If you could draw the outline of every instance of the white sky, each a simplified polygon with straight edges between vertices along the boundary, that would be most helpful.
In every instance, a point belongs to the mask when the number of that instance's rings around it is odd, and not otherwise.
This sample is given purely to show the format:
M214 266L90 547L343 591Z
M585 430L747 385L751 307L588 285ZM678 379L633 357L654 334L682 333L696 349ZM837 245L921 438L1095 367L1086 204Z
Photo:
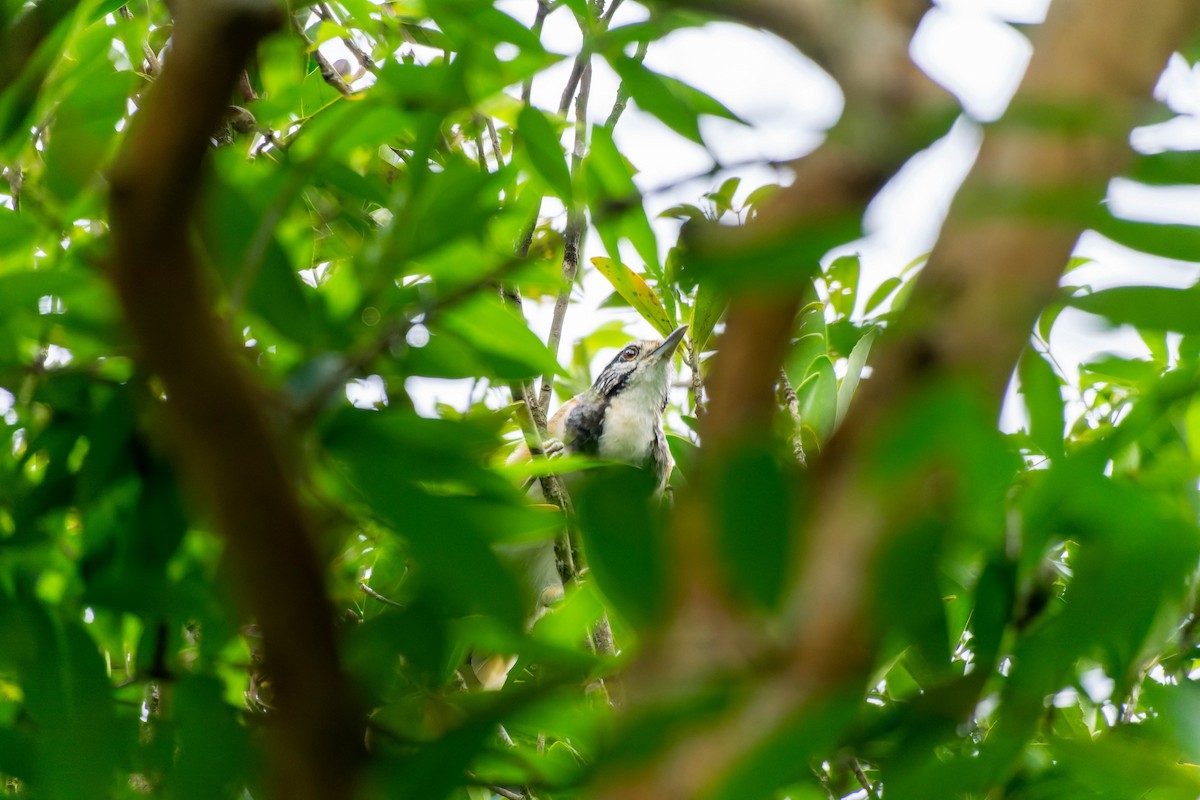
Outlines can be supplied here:
M650 46L645 65L656 71L682 79L718 98L752 126L711 118L702 119L701 132L722 164L792 159L814 148L841 112L841 95L833 81L785 42L764 32L724 23L674 32ZM1010 99L1032 52L1028 39L1007 23L1040 23L1050 0L943 0L924 19L914 40L913 55L919 65L960 98L971 117L985 122L1000 116ZM866 238L837 251L861 254L864 299L874 286L931 248L949 202L976 154L980 136L978 126L962 120L947 137L913 159L870 206L865 219ZM680 182L708 170L713 162L703 149L675 134L631 102L615 131L618 147L640 171L638 178L663 256L677 236L678 222L655 219L660 211L681 202L699 203L701 195L734 174L743 178L738 198L764 183L789 181L789 174L760 166L745 166L698 180ZM1077 253L1094 260L1069 274L1070 284L1099 287L1131 283L1190 285L1200 279L1200 265L1171 262L1134 253L1090 233L1082 239ZM1074 381L1074 365L1110 349L1141 355L1147 351L1132 331L1109 331L1090 316L1067 310L1055 325L1051 350ZM1200 190L1141 187L1118 180L1109 192L1113 209L1122 216L1200 225ZM624 320L632 337L653 336L653 331L630 310L596 308L612 291L602 276L588 269L579 302L567 312L560 358L568 359L574 341L609 319ZM1200 148L1200 115L1136 131L1133 140L1138 149ZM1180 114L1200 114L1200 74L1178 58L1160 84L1159 93ZM421 413L432 413L434 400L464 407L470 382L410 379L407 386ZM573 55L581 39L570 13L563 8L547 18L543 39L551 51ZM619 81L602 59L593 59L591 114L594 120L607 117ZM571 62L567 59L536 78L533 101L543 108L556 108ZM532 328L544 338L550 324L551 300L526 305ZM536 0L500 0L497 6L526 23L532 22ZM629 0L616 13L613 26L644 19L646 11ZM1010 429L1020 426L1020 411L1010 402L1002 424ZM585 243L584 260L604 252L593 234ZM631 250L620 254L628 264L641 266Z

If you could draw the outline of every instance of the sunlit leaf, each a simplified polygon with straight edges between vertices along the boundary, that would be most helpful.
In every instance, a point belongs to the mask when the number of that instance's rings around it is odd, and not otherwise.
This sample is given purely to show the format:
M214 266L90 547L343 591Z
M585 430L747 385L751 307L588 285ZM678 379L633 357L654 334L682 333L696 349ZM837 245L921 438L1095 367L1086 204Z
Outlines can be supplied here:
M675 327L658 297L642 278L625 265L611 259L602 257L594 257L591 262L609 281L620 295L628 302L660 333L664 335L669 334Z

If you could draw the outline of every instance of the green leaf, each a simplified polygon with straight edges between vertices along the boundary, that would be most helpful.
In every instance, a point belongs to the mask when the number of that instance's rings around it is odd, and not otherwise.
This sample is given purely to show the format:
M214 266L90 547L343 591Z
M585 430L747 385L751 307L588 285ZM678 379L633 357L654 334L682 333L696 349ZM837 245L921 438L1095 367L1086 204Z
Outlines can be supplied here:
M734 195L739 187L741 179L737 177L726 179L716 191L707 193L704 196L712 201L716 210L718 219L724 214L733 210L732 204Z
M591 567L602 591L629 621L640 627L656 622L666 610L667 590L666 545L656 505L654 479L649 471L623 466L614 466L601 470L594 470L584 476L578 489L573 489L573 496Z
M585 157L584 170L587 179L592 220L609 252L616 253L620 236L627 238L646 265L647 271L656 278L661 277L657 240L633 177L634 171L613 142L612 132L602 126L593 126L589 154Z
M1062 457L1065 421L1060 379L1046 358L1031 347L1027 347L1018 365L1018 373L1020 380L1020 389L1030 416L1030 437L1044 454L1053 459Z
M497 376L506 379L517 379L550 373L559 375L562 371L556 360L537 336L530 331L523 321L502 305L498 298L480 294L439 314L431 323L431 327L451 332L462 339L486 360Z
M1192 262L1200 261L1200 227L1188 225L1139 222L1118 218L1104 212L1096 215L1090 224L1096 231L1118 243L1136 250L1161 257Z
M849 213L827 219L807 221L802 225L768 235L758 232L750 234L747 229L713 225L685 226L683 240L685 247L684 265L693 280L700 282L710 281L729 291L752 288L768 291L798 288L819 271L821 260L830 250L861 235L861 214Z
M704 352L712 332L728 304L728 298L717 290L703 285L697 287L689 325L689 336L697 353Z
M569 205L572 197L571 177L565 159L558 132L545 113L530 106L524 106L518 114L518 130L521 136L520 140L531 163L537 172L560 198Z
M653 72L636 60L627 56L621 55L610 59L610 63L641 110L656 117L674 131L699 144L704 144L698 124L698 111L678 93L677 82L670 82L662 76Z
M1151 330L1169 330L1187 334L1200 333L1200 290L1195 287L1184 289L1149 286L1128 286L1102 290L1069 298L1066 304L1077 309L1102 316L1115 324L1127 324L1140 329Z
M591 262L609 281L620 295L628 302L662 335L668 335L675 327L658 297L642 278L625 265L605 257L593 257Z
M848 318L853 311L857 295L860 267L860 260L858 255L849 255L836 258L825 273L824 278L828 291L830 303L837 315Z
M106 65L90 65L85 74L77 75L78 85L59 103L46 148L46 185L64 205L72 202L80 191L99 180L99 171L111 154L111 145L117 134L116 124L126 114L126 102L135 85L136 78L132 73L111 71Z
M832 434L835 427L838 401L837 390L837 381L832 362L827 356L821 355L814 360L802 385L796 387L802 424L813 431L819 443L824 444Z
M925 690L931 687L931 680L945 677L951 666L945 603L939 590L939 556L944 531L939 522L923 518L890 535L883 554L877 559L878 569L872 593L879 629L900 640L892 648L912 647L908 655L908 668Z
M757 212L762 205L781 191L782 187L776 184L765 184L751 191L747 196L744 203L744 207Z
M303 286L274 230L260 231L264 222L258 206L238 188L215 178L202 199L201 234L208 248L211 261L225 281L230 292L242 294L248 307L264 319L281 334L303 345L311 342L313 333L313 313ZM258 259L247 264L247 253L259 253Z
M680 98L696 113L719 117L746 125L747 123L718 100L680 80L664 75L658 76L675 95Z
M902 280L898 277L893 276L883 281L870 296L864 308L864 313L869 314L878 307L902 284Z
M861 336L848 355L847 371L838 389L837 402L837 409L834 427L840 426L845 416L858 385L864 367L872 345L878 334L877 330L872 330Z
M689 204L681 204L671 207L658 214L659 218L678 219L686 221L693 220L703 221L707 219L703 211L695 205Z
M1200 152L1192 151L1167 151L1159 153L1139 155L1130 169L1128 174L1133 180L1152 185L1200 184Z
M718 544L721 554L721 562L729 573L728 583L744 599L763 609L773 609L780 600L787 581L787 565L790 560L790 535L793 507L792 476L773 449L764 442L746 443L722 459L718 476L713 485L717 487L715 502L718 524Z

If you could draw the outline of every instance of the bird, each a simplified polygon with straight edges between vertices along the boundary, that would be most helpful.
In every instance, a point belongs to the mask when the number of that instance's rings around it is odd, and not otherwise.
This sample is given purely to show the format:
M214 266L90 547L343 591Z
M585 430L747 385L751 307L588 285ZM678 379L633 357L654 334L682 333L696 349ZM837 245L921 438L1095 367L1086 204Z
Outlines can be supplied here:
M542 451L548 455L579 454L632 465L652 471L658 495L664 494L674 465L662 426L673 370L673 356L689 328L683 324L661 340L641 340L630 342L617 353L587 389L564 402L549 421ZM564 587L558 569L553 541L502 546L501 554L519 573L537 601L530 624L564 596ZM483 689L501 689L515 661L515 656L472 656L472 668ZM528 443L521 443L507 461L511 464L531 459ZM528 494L536 502L546 502L540 485L535 481Z

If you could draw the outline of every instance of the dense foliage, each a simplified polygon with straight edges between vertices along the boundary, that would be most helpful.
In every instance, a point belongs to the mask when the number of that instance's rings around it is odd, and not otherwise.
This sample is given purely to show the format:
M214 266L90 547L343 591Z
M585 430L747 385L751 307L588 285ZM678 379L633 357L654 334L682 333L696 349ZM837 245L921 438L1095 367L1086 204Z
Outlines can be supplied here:
M484 0L295 3L290 23L261 43L212 138L201 196L189 224L209 299L270 423L323 567L332 624L367 752L358 786L363 797L576 797L669 756L674 743L721 724L785 659L824 457L873 374L865 365L904 320L925 256L863 293L857 257L821 258L861 234L862 205L764 242L713 239L765 213L779 190L715 178L711 193L666 215L684 221L679 241L661 241L613 135L626 101L699 144L703 116L738 118L714 98L644 66L645 49L677 29L709 22L708 12L653 5L646 21L610 25L614 5L576 0L541 4L533 29ZM1195 607L1200 535L1200 306L1196 290L1135 286L1097 291L1068 287L1044 311L1015 371L1026 424L1015 434L998 429L998 407L949 374L933 375L848 454L888 531L852 591L863 595L862 630L845 630L846 682L825 686L771 726L732 737L745 747L702 790L705 797L1196 797L1200 792L1200 650ZM7 795L36 798L268 796L266 737L276 697L240 569L230 563L221 520L178 454L190 446L163 412L175 400L145 363L113 290L107 172L151 85L172 66L172 3L48 0L0 4L0 165L0 770ZM637 470L567 461L505 465L506 455L538 426L516 410L541 375L556 384L552 407L587 385L594 356L652 328L662 333L690 325L668 422L678 516L654 500ZM705 455L706 380L723 358L723 317L730 299L764 291L798 297L779 376L774 427ZM672 548L700 513L721 574L704 574L754 643L744 661L669 687L638 680L639 657L669 647L685 560ZM557 469L585 473L573 482L568 597L527 631L531 597L495 546L564 536L564 514L525 499L529 482ZM613 285L611 305L635 310L563 349L567 366L528 327L522 312L549 305L595 268ZM1147 348L1063 370L1047 352L1051 329L1067 306L1136 328ZM1116 219L1091 201L1075 220L1143 253L1197 261L1196 228ZM546 14L577 19L584 44L560 108L538 108L520 90L560 60L538 37ZM1148 186L1200 183L1196 152L1140 154L1128 174ZM470 690L470 652L517 652L521 658L500 693ZM467 405L419 416L409 393L431 392L426 377L477 380ZM958 107L894 133L895 165L947 130ZM616 107L588 109L591 59L609 64L622 81ZM1041 112L1034 125L1104 126L1104 115ZM271 592L295 559L281 549L276 567L252 576ZM580 264L581 236L595 236L609 256ZM1009 199L1039 225L1046 196ZM830 132L834 141L875 141L855 125ZM331 64L319 46L337 41L348 56ZM346 384L369 390L352 406Z

